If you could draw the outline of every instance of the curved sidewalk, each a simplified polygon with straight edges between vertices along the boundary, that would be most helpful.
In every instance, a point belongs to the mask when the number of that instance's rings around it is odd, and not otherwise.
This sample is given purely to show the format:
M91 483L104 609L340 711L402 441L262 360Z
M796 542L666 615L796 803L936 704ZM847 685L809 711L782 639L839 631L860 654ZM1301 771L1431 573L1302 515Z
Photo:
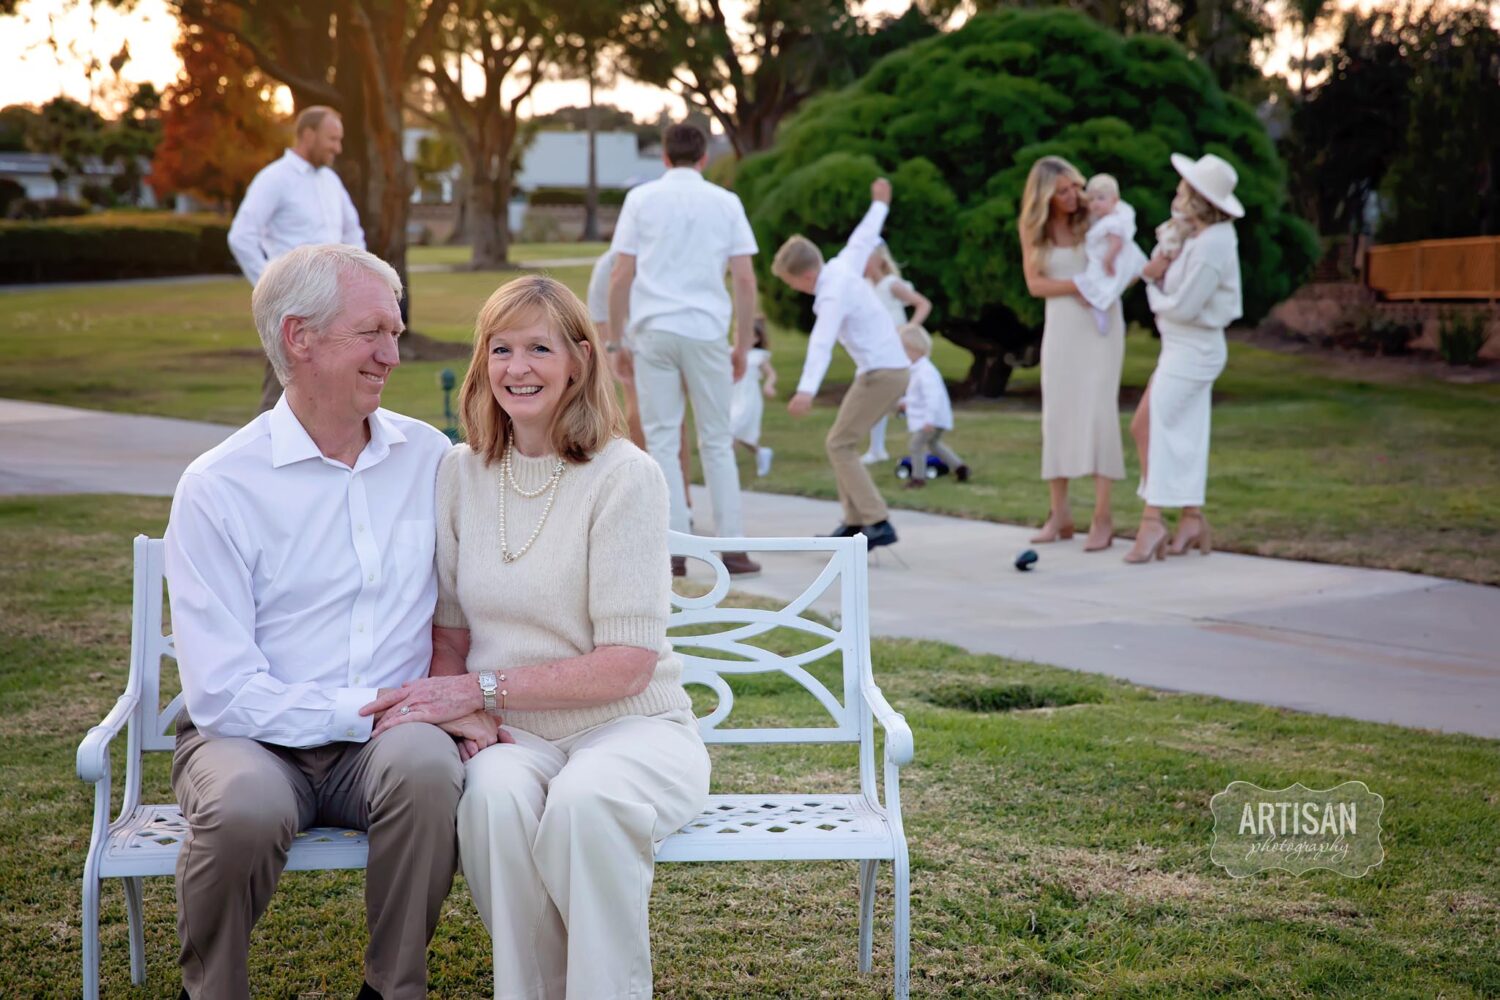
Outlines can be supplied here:
M1042 558L1034 571L1020 574L1010 564L1032 529L897 510L891 516L901 535L896 554L876 553L870 575L871 621L876 634L946 641L970 650L1120 677L1140 684L1342 716L1500 738L1500 589L1395 572L1218 553L1141 566L1122 564L1123 545L1099 554L1083 554L1080 539L1036 548ZM168 496L186 463L229 433L231 427L0 400L0 494L115 492ZM839 520L836 503L779 494L747 493L744 508L750 535L805 535L826 532ZM742 590L788 600L801 591L817 568L809 558L776 555ZM697 489L694 508L709 522L709 497Z

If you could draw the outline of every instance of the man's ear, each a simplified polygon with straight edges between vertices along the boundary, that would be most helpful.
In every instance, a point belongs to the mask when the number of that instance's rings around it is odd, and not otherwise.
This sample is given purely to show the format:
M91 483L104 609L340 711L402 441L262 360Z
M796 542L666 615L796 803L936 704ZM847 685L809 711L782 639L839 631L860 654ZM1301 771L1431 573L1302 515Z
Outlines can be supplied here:
M311 343L314 333L302 317L289 316L283 319L280 332L284 351L288 359L307 360L310 355Z

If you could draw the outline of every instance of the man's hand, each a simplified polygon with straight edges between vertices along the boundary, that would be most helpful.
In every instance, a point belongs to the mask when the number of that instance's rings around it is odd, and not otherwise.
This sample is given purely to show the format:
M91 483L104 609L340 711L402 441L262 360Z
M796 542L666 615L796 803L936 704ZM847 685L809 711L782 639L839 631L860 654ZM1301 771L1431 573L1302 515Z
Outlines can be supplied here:
M397 689L386 689L376 700L360 708L360 715L376 715L379 719L371 735L372 739L396 725L413 722L424 722L439 725L483 709L483 697L474 674L465 673L461 675L427 678L410 682Z
M739 382L745 375L747 368L748 346L742 348L737 346L732 349L731 355L732 377L734 382Z
M617 345L615 350L609 353L613 370L619 380L628 384L633 383L634 370L633 365L633 355L630 349L622 343Z
M790 400L787 407L788 413L795 417L801 417L807 415L812 408L813 398L811 394L803 392L798 392Z
M881 177L872 182L871 189L871 194L872 200L890 204L892 200L892 186L887 178Z
M440 728L454 737L457 742L461 760L466 762L482 750L497 743L515 743L514 737L502 729L500 720L486 712L480 711L440 724Z

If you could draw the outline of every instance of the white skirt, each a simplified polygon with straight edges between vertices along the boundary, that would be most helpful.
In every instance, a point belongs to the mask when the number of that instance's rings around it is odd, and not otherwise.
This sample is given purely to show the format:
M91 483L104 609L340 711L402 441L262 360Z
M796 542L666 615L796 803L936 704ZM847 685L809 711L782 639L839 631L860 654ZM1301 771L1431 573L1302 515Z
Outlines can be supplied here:
M1161 353L1150 383L1147 474L1136 491L1150 506L1168 508L1197 507L1205 502L1211 423L1212 386L1228 360L1223 330L1209 330L1178 325L1158 318L1158 328L1161 335Z

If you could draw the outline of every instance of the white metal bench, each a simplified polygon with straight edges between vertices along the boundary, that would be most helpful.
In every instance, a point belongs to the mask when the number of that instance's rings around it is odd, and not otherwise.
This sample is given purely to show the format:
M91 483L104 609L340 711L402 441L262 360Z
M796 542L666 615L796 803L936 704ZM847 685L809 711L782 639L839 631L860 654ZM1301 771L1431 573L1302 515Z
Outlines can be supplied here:
M894 880L894 994L905 999L909 986L908 854L900 811L898 769L913 758L913 739L904 718L891 708L874 681L869 656L866 539L723 539L672 534L671 553L703 560L715 570L714 587L701 597L673 596L672 641L684 658L684 683L708 686L719 698L713 711L699 720L706 743L858 743L859 794L711 795L705 811L658 847L658 862L846 860L860 861L859 969L870 972L876 876L881 861L891 863ZM120 878L124 886L132 982L145 982L142 877L174 874L176 857L188 830L176 805L141 803L142 753L173 749L172 725L183 704L180 694L163 707L160 676L163 657L175 657L172 638L163 632L163 542L136 537L130 666L126 690L103 721L88 732L77 752L78 776L95 786L94 818L82 889L83 984L86 1000L99 997L99 907L103 879ZM798 598L775 611L720 606L731 581L718 555L719 551L799 553L825 560L815 579ZM735 702L725 676L780 673L796 681L826 710L833 724L798 728L723 728ZM361 831L315 827L299 834L288 855L288 871L364 868L368 842ZM795 629L815 643L805 651L783 657L748 642L780 628ZM110 743L124 728L127 732L123 802L112 822ZM806 668L831 655L841 662L842 692L832 692ZM837 585L839 611L835 626L825 625L802 614ZM883 775L876 771L875 722L884 729Z

